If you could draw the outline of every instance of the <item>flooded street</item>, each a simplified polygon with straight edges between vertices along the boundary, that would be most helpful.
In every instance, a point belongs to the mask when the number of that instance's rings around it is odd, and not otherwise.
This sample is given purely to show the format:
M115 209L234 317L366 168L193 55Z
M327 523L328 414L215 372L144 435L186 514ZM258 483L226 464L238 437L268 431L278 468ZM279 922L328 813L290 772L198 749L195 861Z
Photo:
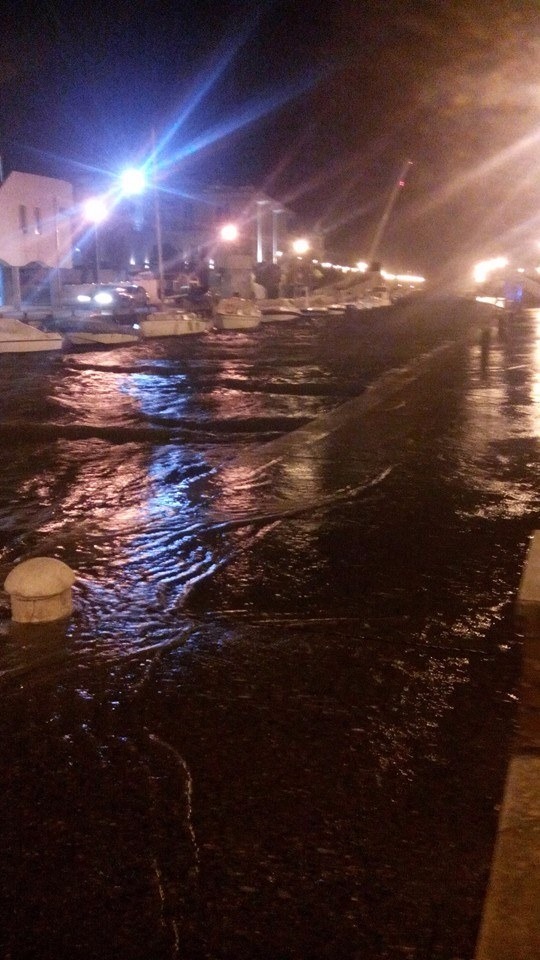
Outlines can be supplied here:
M16 563L33 556L57 556L78 574L70 621L26 627L11 624L8 597L1 599L0 644L1 809L0 954L6 960L144 960L401 960L469 960L473 954L512 735L521 641L513 632L512 608L529 535L539 525L540 317L530 311L504 339L497 338L495 322L489 347L466 335L482 317L476 304L442 301L373 311L363 326L339 319L159 341L102 353L1 357L0 570L2 581Z

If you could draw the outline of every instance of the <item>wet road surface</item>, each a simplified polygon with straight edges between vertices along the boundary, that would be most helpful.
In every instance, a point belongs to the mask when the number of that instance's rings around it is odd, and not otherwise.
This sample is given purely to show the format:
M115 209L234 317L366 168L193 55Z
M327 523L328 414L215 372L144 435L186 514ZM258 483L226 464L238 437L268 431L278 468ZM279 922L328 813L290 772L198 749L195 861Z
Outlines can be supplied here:
M47 357L1 358L0 574L31 555L57 556L76 570L75 611L69 622L23 627L11 623L5 598L0 640L1 810L0 946L5 960L119 957L200 960L334 958L472 958L515 715L520 643L512 628L512 606L529 534L538 525L539 319L528 313L505 339L464 339L481 317L476 305L448 301L383 310L359 328L344 320L138 345L128 350Z

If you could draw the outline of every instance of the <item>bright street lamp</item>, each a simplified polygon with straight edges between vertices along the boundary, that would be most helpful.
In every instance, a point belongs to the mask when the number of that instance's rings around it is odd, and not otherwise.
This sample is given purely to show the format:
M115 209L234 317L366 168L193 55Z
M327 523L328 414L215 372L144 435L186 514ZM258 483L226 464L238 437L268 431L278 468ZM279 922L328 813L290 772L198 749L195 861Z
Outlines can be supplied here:
M122 194L126 196L136 195L143 193L146 188L146 177L143 170L135 168L128 168L121 173L120 178L120 182Z
M308 252L310 248L309 242L304 238L298 238L293 242L292 247L293 251L299 256L302 256Z
M228 242L234 242L238 239L239 235L239 231L237 225L232 223L228 223L223 226L220 231L220 237L223 241Z

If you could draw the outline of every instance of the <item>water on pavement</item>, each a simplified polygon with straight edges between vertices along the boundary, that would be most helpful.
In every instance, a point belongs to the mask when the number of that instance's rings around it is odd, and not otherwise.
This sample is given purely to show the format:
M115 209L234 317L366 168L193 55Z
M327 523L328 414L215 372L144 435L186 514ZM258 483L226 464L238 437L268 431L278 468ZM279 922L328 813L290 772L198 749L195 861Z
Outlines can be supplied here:
M479 319L475 305L447 301L378 311L361 325L336 320L158 341L102 353L1 357L0 575L30 556L58 556L77 572L73 615L67 622L27 627L11 624L7 596L2 602L0 628L1 813L0 943L5 960L84 958L251 960L471 958L486 884L515 711L520 644L512 629L512 606L529 535L539 522L540 320L528 313L505 338L462 339Z

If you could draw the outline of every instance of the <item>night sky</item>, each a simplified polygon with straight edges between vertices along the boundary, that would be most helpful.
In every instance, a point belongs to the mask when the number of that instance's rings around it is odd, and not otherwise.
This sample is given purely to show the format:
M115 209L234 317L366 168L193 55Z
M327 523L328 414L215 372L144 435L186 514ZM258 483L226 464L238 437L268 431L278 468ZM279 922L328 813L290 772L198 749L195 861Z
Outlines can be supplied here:
M323 230L329 254L345 263L365 258L392 187L406 158L414 160L383 239L380 255L388 269L406 269L447 276L475 259L500 253L529 254L540 237L540 5L538 0L301 0L254 3L207 0L80 3L56 0L13 3L7 0L0 14L2 46L0 139L5 165L73 178L93 170L112 174L149 156L152 129L156 130L163 187L180 190L194 183L253 184L283 201L297 213L299 225Z

